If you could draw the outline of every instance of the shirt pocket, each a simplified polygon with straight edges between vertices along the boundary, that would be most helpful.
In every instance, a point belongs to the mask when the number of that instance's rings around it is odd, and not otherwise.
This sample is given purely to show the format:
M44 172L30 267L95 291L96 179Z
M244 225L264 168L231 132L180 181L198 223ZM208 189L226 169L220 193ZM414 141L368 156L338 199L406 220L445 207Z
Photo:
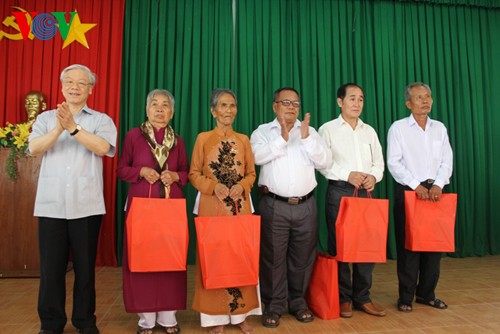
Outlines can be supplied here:
M432 143L432 154L433 160L441 160L442 158L442 150L443 146L441 141L435 140L433 140Z
M99 191L96 178L94 177L79 177L78 180L77 192L77 196L79 204L86 205L92 205L92 203L96 203L101 197Z
M56 203L60 202L61 195L60 184L60 180L56 177L40 177L38 186L37 191L37 202L45 204L50 203Z
M364 163L368 163L371 167L371 165L373 161L373 149L371 144L367 143L362 143L360 146L361 158Z

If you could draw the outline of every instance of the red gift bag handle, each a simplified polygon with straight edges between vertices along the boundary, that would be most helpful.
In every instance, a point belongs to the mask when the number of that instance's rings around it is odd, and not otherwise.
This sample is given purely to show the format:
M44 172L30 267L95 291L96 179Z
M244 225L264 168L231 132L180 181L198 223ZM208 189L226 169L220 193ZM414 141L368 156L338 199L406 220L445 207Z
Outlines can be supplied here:
M358 194L358 188L355 188L353 193L353 197L359 197ZM372 198L371 192L367 190L366 193L367 191L368 198L372 199L370 198Z

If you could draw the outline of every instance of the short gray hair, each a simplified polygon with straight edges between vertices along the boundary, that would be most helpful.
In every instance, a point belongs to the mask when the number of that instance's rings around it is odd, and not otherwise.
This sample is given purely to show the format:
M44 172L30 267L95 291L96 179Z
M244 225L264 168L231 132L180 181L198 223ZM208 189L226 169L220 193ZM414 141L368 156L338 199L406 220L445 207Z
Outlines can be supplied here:
M80 64L74 64L65 68L61 73L60 77L60 81L63 81L65 74L69 71L77 69L85 72L88 74L89 82L92 86L94 86L96 81L96 74L91 71L88 67Z
M409 101L411 98L411 89L415 87L425 87L429 92L432 96L432 92L431 89L429 85L422 82L416 82L409 84L405 89L404 93L405 101Z
M227 94L231 95L234 99L237 106L237 99L235 94L232 90L228 89L215 88L212 92L210 100L210 107L211 109L215 109L217 106L219 99L223 94Z
M168 91L169 90L161 89L155 89L151 91L150 91L147 96L146 107L148 108L156 95L163 95L167 97L170 101L170 104L173 111L174 109L175 100L173 94Z

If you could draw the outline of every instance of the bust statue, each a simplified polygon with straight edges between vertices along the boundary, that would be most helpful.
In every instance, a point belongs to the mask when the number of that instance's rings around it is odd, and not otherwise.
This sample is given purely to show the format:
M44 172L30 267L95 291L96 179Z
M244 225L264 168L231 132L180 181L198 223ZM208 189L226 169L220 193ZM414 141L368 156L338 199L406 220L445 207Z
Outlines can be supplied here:
M39 113L46 110L47 106L45 101L45 97L43 93L38 91L31 91L26 94L25 100L25 108L28 115L28 122L33 123Z

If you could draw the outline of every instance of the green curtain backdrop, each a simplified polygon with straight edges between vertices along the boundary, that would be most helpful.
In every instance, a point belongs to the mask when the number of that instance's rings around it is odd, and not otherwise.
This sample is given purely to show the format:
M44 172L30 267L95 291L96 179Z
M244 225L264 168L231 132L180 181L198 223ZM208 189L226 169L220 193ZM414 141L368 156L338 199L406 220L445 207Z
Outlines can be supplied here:
M480 1L382 1L320 0L148 1L128 0L126 5L122 103L121 136L144 120L145 98L148 91L159 86L171 90L176 98L176 113L173 120L174 129L184 138L190 156L197 132L210 130L214 125L208 112L208 101L211 90L216 87L233 88L237 94L239 109L234 128L248 136L259 124L273 120L272 91L281 86L293 86L299 90L303 104L302 113L311 112L311 123L315 128L337 116L336 88L346 82L358 82L365 90L365 106L361 119L375 127L385 151L387 131L392 122L409 114L404 105L403 88L412 81L424 81L433 88L434 106L430 116L441 121L447 126L454 153L454 174L446 191L459 193L456 232L456 252L451 256L473 256L500 253L500 214L495 210L496 198L493 190L500 188L500 180L494 176L494 167L499 165L500 135L492 129L500 123L499 104L493 93L500 90L500 47L498 41L500 30L500 4L488 0ZM316 191L320 222L320 241L326 246L326 226L324 210L325 179L318 173L319 186ZM375 196L394 199L392 177L386 172L384 179L377 187ZM389 230L388 257L395 258L394 232L391 219ZM120 184L118 191L118 204L121 213L126 197L126 185ZM190 263L194 260L195 236L191 218ZM186 192L190 213L196 192L189 185ZM119 231L123 231L123 215L117 221ZM258 203L258 196L254 190L254 204Z

